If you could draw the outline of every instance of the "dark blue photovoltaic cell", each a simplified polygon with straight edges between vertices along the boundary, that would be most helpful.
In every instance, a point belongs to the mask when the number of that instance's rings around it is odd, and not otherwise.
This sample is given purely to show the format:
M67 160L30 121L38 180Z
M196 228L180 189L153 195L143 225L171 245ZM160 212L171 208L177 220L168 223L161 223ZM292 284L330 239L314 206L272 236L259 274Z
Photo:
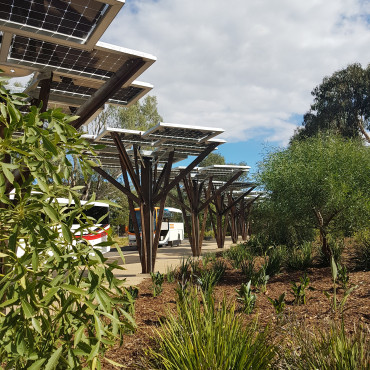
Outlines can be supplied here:
M33 28L54 34L59 34L83 40L87 38L97 25L104 15L109 7L107 4L94 0L0 0L0 22L4 24L14 23L15 28L18 24L21 27L29 27Z

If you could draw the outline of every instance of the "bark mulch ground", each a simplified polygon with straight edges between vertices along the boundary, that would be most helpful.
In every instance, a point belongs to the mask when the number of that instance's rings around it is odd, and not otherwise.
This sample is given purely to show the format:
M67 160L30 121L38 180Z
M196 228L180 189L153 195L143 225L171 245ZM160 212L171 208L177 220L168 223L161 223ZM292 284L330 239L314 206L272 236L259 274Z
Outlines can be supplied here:
M307 328L317 328L322 330L329 326L332 321L343 319L346 330L351 333L357 324L370 326L370 271L357 271L351 259L351 254L344 256L343 264L349 269L349 286L358 286L350 295L346 302L343 313L333 312L332 307L332 301L323 293L327 291L331 297L333 293L333 285L330 267L324 267L316 266L308 269L306 273L310 280L309 286L313 289L307 291L307 305L293 305L294 297L291 290L292 282L300 283L300 278L305 274L301 271L284 271L269 279L266 293L257 293L256 307L252 315L247 316L252 319L257 317L261 325L277 325L277 317L274 309L268 298L277 298L285 291L286 306L284 311L283 320L287 323L295 321ZM116 346L107 353L107 357L129 369L138 369L141 363L140 359L144 354L145 348L153 343L153 338L161 317L165 317L168 311L176 312L175 291L177 283L164 282L163 291L157 298L152 296L152 281L148 279L139 285L139 296L135 304L135 319L138 327L134 334L126 336L122 346ZM225 296L228 302L236 301L236 290L241 284L246 282L240 270L234 269L228 263L228 268L222 280L215 288L215 301L219 303ZM339 302L343 297L344 290L337 285L337 298ZM103 361L103 369L115 369L115 367ZM237 311L241 310L240 304L236 303ZM282 325L281 317L278 325Z

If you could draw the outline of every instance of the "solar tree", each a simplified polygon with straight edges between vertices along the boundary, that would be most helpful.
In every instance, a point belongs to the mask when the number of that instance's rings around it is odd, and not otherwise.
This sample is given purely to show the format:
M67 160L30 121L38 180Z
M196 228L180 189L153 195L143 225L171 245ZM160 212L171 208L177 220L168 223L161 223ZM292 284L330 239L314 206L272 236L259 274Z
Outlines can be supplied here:
M95 171L127 196L134 229L143 273L154 272L156 256L159 242L160 232L153 232L160 229L165 203L170 190L174 188L211 152L225 141L214 137L223 132L223 129L163 123L159 124L145 132L115 128L108 128L97 136L90 135L84 137L95 144L103 144L104 147L98 147L97 152L102 165L94 167ZM192 155L195 159L187 166L180 168L175 176L171 176L172 165ZM108 168L120 169L123 184L115 179L107 172ZM135 208L140 208L141 230L136 218ZM159 211L155 226L154 224L154 209L158 205Z
M200 256L205 230L207 218L209 212L216 215L216 220L212 223L217 243L220 248L223 248L226 232L227 222L223 222L223 215L227 221L229 209L223 214L224 205L221 201L221 209L218 208L219 200L223 200L228 189L242 174L248 172L250 166L224 165L213 165L207 167L197 168L182 180L182 187L177 184L177 197L169 195L181 208L183 213L185 223L185 227L188 234L193 256ZM181 169L175 167L173 177ZM210 205L215 204L216 212ZM235 200L235 204L241 200L239 198ZM249 193L252 189L251 187L245 194ZM203 219L200 225L200 215ZM213 214L210 219L213 220ZM247 185L252 186L249 182ZM226 181L219 181L222 179Z
M127 106L137 101L151 89L152 85L137 81L135 79L154 63L156 58L149 54L112 45L98 41L110 23L124 4L123 0L71 0L67 1L51 0L46 2L17 0L0 0L0 67L9 77L21 77L34 74L33 79L25 91L32 98L32 104L38 105L43 102L43 111L49 106L62 108L65 113L80 116L73 124L77 128L93 119L101 110L105 103Z

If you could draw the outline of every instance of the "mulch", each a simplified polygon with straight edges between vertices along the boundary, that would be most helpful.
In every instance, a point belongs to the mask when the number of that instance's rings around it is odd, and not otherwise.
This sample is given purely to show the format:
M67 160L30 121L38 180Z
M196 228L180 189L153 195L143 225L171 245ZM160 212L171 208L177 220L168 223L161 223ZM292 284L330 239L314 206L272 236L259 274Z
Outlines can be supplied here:
M303 271L284 271L269 279L266 293L257 292L256 308L251 315L244 315L249 319L258 318L259 325L282 325L282 318L278 318L273 307L268 298L278 298L284 291L286 303L283 319L287 323L295 321L307 328L323 330L329 327L333 320L343 320L347 332L353 332L357 325L370 326L370 271L356 271L355 266L351 259L351 255L347 254L343 259L343 264L347 266L350 278L349 285L357 287L349 296L341 315L339 311L333 312L331 299L326 296L325 291L332 297L333 293L333 284L330 267L324 267L316 266L308 269L306 273L310 280L309 286L311 290L307 290L307 303L303 305L295 305L291 286L293 282L300 283L300 279L303 275ZM139 296L135 304L135 318L137 325L137 329L135 333L126 336L122 346L115 345L105 356L130 369L137 369L142 367L141 357L145 356L145 349L154 343L153 338L161 320L169 312L176 312L175 290L177 283L163 283L163 293L156 297L152 296L152 283L150 279L146 279L139 286ZM228 268L223 278L215 289L215 301L220 302L225 296L228 302L236 302L236 290L241 284L246 282L240 270L233 269L229 263ZM337 285L337 297L338 303L343 298L344 290ZM117 369L103 360L103 369ZM236 312L241 312L240 304L236 303Z

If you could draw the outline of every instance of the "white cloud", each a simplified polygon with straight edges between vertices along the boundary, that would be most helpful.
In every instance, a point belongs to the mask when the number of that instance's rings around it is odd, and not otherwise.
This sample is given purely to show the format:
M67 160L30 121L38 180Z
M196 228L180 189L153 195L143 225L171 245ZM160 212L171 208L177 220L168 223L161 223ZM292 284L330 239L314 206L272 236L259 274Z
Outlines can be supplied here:
M234 0L225 1L217 0L157 0L126 0L126 4L105 34L104 41L154 54L159 59L140 79L155 84L153 92L158 98L160 113L167 122L221 127L226 129L224 137L231 141L239 141L261 135L267 140L286 143L295 128L296 122L290 119L293 115L302 114L307 111L312 100L310 92L324 77L353 62L359 62L365 65L370 61L370 29L366 19L370 12L369 1L345 0L310 1L282 0L262 0L258 1Z

